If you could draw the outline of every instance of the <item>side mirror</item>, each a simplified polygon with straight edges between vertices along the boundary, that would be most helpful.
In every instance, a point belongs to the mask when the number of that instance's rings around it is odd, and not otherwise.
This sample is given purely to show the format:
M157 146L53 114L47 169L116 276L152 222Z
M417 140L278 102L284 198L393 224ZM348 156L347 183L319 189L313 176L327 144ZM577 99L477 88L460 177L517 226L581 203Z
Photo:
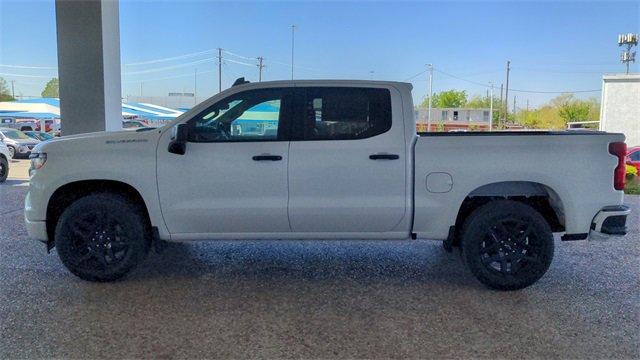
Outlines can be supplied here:
M179 124L173 128L173 132L171 142L169 143L168 150L171 154L172 153L180 155L184 155L186 151L186 145L188 137L188 124Z

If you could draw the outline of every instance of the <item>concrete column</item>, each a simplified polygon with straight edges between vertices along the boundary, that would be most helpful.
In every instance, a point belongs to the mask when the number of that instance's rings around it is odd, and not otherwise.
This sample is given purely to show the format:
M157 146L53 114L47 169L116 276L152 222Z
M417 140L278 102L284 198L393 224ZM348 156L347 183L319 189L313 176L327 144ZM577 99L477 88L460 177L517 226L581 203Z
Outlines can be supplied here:
M119 3L115 0L56 0L56 13L59 85L62 126L62 135L67 135L99 131L113 131L122 129L119 18Z

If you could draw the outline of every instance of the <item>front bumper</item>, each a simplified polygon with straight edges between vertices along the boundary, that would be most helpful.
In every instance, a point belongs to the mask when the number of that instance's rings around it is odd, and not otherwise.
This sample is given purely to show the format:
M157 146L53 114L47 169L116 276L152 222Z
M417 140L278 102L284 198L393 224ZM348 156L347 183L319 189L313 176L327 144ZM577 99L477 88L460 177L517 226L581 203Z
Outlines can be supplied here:
M591 227L591 232L593 233L607 235L626 235L627 231L626 220L631 211L629 207L624 205L616 205L612 206L607 206L597 213L592 222Z
M44 242L48 242L48 238L46 226L46 221L31 221L25 218L25 224L29 239L38 240Z

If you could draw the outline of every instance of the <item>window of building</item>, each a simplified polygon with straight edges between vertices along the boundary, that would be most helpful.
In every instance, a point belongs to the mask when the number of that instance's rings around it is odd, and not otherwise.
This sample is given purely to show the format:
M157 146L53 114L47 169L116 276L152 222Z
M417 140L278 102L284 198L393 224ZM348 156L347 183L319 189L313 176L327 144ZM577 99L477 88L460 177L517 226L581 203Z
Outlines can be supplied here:
M483 121L488 122L489 120L490 112L488 111L483 111Z
M453 111L453 120L456 121L458 120L458 111Z

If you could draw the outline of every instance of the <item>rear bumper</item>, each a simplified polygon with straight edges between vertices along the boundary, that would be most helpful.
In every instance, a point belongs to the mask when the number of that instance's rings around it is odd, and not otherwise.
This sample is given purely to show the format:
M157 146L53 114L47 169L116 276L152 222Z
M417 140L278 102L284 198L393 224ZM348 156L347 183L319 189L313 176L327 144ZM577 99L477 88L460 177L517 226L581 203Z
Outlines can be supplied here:
M624 205L615 205L613 206L607 206L597 213L592 222L591 227L591 232L594 232L598 234L609 235L626 235L627 231L626 220L631 211L629 207Z

